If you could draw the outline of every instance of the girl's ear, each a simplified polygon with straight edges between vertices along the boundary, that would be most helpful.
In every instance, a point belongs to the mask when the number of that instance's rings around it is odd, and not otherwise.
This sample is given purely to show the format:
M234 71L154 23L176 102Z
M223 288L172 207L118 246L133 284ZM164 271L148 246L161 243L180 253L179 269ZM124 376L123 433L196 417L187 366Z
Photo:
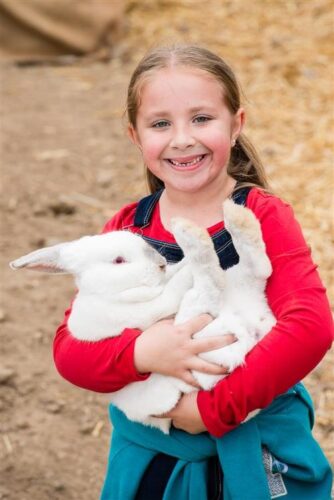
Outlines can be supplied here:
M21 268L25 268L33 270L38 271L49 273L69 273L70 271L65 268L61 261L60 251L64 244L61 244L50 247L46 247L32 252L17 259L13 261L9 264L12 269L16 270Z
M136 130L131 123L130 125L129 123L127 131L128 136L133 144L139 148L140 150L142 149L141 146L138 134Z
M242 132L245 122L245 112L244 108L239 108L239 109L236 113L233 118L232 133L232 140L236 140L238 137Z

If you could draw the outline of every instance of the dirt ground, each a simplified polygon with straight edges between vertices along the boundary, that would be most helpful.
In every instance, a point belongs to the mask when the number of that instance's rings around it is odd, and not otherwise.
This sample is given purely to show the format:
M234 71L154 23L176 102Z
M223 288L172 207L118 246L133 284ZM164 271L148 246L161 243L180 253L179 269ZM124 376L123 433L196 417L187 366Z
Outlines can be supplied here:
M53 365L52 342L55 330L73 294L74 289L71 277L42 275L25 272L13 273L8 267L8 261L41 246L98 232L119 207L144 195L146 191L140 159L126 138L123 112L127 82L135 63L149 45L163 41L192 41L201 43L218 52L230 62L238 74L245 93L245 104L249 116L246 131L257 146L276 192L293 205L300 221L332 303L334 298L332 265L333 163L333 116L329 111L332 101L333 74L329 74L331 43L332 9L330 0L252 2L252 11L247 11L246 2L209 0L203 16L203 2L196 1L130 1L127 7L125 34L109 61L59 65L19 66L6 63L1 66L1 164L1 298L0 321L1 330L0 399L0 500L92 500L98 498L105 470L110 434L106 397L76 388L61 378ZM312 394L317 412L314 433L334 465L334 429L333 350L323 361L305 381Z

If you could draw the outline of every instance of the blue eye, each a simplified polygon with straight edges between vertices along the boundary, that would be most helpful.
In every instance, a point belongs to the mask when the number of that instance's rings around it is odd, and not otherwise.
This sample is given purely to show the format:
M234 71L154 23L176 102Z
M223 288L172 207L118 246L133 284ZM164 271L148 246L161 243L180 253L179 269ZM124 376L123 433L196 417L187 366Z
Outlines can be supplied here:
M168 122L164 120L159 120L161 121L156 122L151 126L154 128L163 128L169 125L169 123Z
M211 120L211 118L207 116L201 115L194 117L194 121L198 123L203 123Z

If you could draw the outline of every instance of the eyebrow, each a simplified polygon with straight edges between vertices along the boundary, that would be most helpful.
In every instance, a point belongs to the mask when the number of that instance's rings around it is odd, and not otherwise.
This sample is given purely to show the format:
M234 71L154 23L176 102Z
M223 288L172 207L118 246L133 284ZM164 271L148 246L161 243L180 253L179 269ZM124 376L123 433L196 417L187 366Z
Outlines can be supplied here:
M155 111L151 113L148 113L147 116L150 119L159 118L170 115L168 111L160 110L162 111L158 110L160 111Z
M202 104L204 105L193 107L188 110L190 114L195 114L199 112L203 112L206 110L214 111L215 110L214 106ZM170 112L171 111L163 110L160 110L156 111L151 112L153 113L148 113L148 115L147 115L150 119L154 119L155 117L159 118L169 116Z
M216 109L213 106L204 104L203 105L191 108L189 111L192 113L197 113L206 109L210 109L211 110Z

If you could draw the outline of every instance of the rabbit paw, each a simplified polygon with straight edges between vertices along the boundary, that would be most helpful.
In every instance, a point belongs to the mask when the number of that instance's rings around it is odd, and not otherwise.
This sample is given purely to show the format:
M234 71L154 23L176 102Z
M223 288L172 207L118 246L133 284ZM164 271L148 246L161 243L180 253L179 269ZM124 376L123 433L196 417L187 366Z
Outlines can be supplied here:
M212 246L211 240L206 230L198 226L192 222L186 219L180 217L176 217L171 220L171 226L173 234L176 240L179 245L183 250L190 251L193 249L193 245L201 245L199 246L207 245Z
M177 217L171 220L172 231L177 242L181 248L187 260L195 263L212 262L216 263L217 259L215 252L213 243L210 236L206 230L189 221L189 220Z
M245 243L247 242L253 245L255 243L263 246L262 234L259 221L251 210L244 206L236 204L231 199L225 199L223 206L225 227L231 234L234 241L240 238L241 241Z

